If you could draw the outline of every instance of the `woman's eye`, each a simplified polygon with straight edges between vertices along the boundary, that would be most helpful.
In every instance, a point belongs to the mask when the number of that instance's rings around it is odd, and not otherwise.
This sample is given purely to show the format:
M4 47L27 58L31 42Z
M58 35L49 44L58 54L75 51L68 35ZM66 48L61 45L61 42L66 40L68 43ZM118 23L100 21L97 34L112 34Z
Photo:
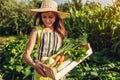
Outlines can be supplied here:
M48 18L52 19L54 17L51 16Z
M52 19L54 17L52 16L43 16L41 17L45 19L46 18Z
M42 16L42 18L46 18L46 16Z

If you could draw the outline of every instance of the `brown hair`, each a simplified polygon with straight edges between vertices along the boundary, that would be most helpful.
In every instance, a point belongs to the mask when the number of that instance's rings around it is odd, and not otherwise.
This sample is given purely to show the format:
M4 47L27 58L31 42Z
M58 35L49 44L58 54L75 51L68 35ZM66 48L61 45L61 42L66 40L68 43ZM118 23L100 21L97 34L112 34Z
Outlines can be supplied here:
M67 35L67 32L64 26L63 20L62 20L58 14L59 13L53 12L53 15L54 13L56 17L56 21L54 23L54 29L61 37L63 41L64 39ZM39 17L39 25L43 25L43 22L41 17L41 13L38 12L35 16L34 21L34 26L36 26L37 20Z

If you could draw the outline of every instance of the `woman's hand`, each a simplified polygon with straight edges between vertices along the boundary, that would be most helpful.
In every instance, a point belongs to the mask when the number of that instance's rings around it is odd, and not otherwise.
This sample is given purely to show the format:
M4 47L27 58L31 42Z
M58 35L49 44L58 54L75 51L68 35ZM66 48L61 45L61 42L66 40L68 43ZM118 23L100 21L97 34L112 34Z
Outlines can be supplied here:
M47 77L46 73L45 75L45 71L44 67L38 64L36 64L35 63L34 68L38 73L44 77Z

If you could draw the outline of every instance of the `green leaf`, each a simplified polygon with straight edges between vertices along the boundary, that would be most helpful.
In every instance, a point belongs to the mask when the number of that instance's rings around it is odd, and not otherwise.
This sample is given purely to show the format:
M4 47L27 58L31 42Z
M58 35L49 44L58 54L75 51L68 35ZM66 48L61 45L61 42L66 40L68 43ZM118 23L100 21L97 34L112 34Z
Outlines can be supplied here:
M24 74L27 75L28 75L32 72L31 71L29 67L27 68L25 68Z
M24 69L23 66L16 66L16 71L20 72Z
M98 76L98 73L96 72L91 72L91 75L94 76Z

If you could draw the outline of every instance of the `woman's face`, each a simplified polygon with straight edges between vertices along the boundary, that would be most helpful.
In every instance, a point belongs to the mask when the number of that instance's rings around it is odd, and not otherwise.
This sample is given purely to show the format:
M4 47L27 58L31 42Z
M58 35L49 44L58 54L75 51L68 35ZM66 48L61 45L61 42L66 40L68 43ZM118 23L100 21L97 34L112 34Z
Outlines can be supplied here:
M47 27L53 27L53 25L56 19L56 14L55 16L54 12L43 12L45 13L41 13L42 20L46 28Z

